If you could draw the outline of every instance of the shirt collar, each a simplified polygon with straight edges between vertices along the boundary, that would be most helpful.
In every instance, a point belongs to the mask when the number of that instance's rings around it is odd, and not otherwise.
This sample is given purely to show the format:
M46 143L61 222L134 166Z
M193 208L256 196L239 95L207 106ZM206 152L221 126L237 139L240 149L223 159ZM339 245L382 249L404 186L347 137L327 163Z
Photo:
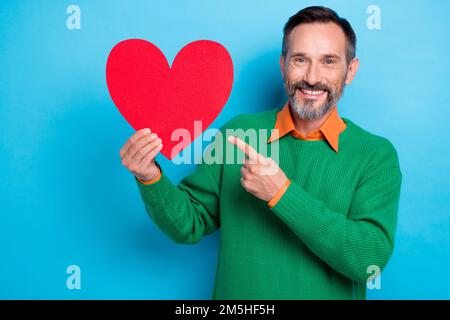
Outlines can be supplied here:
M333 109L320 128L311 132L306 138L296 130L295 125L290 112L289 102L287 102L281 110L277 113L277 117L274 129L270 137L267 142L269 143L278 139L279 139L290 132L294 137L305 140L320 140L325 139L336 152L338 152L338 142L340 133L344 131L346 127L346 123L341 119L338 113L337 106Z

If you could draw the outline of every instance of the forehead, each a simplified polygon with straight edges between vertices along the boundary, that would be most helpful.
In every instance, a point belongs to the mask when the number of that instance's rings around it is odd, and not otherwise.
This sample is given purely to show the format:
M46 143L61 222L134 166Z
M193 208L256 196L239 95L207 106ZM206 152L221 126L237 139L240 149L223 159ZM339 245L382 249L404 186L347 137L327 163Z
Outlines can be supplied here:
M344 56L346 51L346 38L343 30L337 24L329 22L331 23L307 23L296 26L291 32L288 38L288 46L289 54L300 52L312 55L318 55L333 54L341 56Z

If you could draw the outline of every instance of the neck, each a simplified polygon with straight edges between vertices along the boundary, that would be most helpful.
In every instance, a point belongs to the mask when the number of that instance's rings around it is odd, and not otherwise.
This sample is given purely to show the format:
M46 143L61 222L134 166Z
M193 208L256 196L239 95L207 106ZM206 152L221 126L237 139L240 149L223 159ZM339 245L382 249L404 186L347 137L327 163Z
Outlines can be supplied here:
M303 136L307 136L312 132L319 129L331 113L338 106L334 105L329 111L320 118L318 119L313 120L305 119L300 118L298 114L294 111L293 112L291 106L290 109L291 115L293 118L294 124L296 128L296 130L300 132Z

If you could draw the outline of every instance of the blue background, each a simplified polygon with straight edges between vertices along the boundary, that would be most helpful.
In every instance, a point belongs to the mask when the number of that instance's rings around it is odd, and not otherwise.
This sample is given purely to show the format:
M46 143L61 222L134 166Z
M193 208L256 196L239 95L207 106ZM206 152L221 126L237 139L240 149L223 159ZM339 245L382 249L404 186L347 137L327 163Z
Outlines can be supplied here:
M50 298L73 299L86 298L209 299L212 291L220 230L194 246L174 244L156 227L147 215L132 176L121 164L118 152L133 130L112 103L105 82L105 65L108 53L117 42L129 38L143 38L159 46L170 62L184 45L199 38L219 41L229 50L234 62L235 80L231 96L223 111L211 126L217 128L236 114L256 112L283 105L285 99L278 63L283 25L289 16L305 6L319 4L331 7L351 22L358 36L357 54L360 59L360 69L353 84L347 87L344 97L338 104L340 113L370 131L389 138L397 148L404 177L401 196L395 252L381 279L382 290L368 290L368 299L387 299L450 298L450 172L449 129L450 105L448 44L450 25L448 18L449 1L241 1L0 1L0 298ZM175 165L159 154L159 161L172 181L177 182L194 169L195 165ZM81 267L81 290L68 290L66 286L66 269L71 263ZM366 8L372 4L381 7L382 30L368 30ZM67 8L71 3L81 7L81 30L66 29Z

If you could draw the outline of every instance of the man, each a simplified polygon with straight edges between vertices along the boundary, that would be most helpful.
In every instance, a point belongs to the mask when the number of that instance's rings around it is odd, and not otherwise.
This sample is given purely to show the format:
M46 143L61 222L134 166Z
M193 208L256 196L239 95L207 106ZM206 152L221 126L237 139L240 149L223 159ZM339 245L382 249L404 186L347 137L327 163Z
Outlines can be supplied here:
M128 140L120 152L123 164L134 174L147 211L156 224L173 240L180 243L196 243L205 235L221 228L220 250L212 299L365 299L366 283L371 271L385 267L393 251L400 189L402 176L396 151L388 140L368 132L348 119L339 117L336 103L341 96L345 85L352 83L358 68L358 60L355 56L356 36L350 24L330 9L322 7L307 7L291 17L285 25L280 66L289 99L285 106L256 114L237 116L221 128L221 132L231 129L273 129L272 134L258 138L269 145L276 144L278 148L279 163L238 138L230 135L224 144L236 146L246 154L244 164L199 163L197 170L175 187L153 159L163 146L161 140L148 129L139 130Z

